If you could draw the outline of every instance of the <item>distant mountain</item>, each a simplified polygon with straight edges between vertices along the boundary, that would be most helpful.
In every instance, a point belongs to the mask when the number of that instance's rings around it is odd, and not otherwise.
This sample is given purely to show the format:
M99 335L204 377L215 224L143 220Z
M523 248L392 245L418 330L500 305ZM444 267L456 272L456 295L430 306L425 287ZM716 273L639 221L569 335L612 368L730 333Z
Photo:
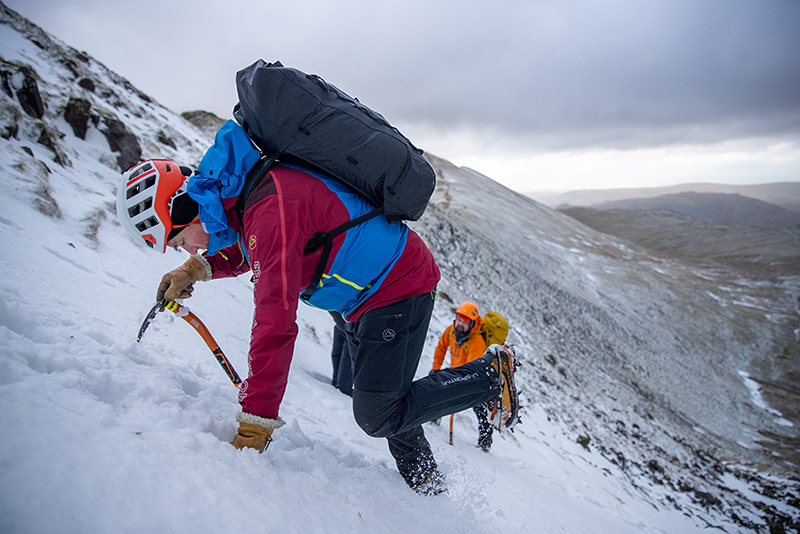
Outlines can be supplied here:
M559 208L578 206L592 207L598 203L635 198L650 198L687 192L737 194L780 206L791 211L800 212L800 181L751 185L733 185L706 183L698 183L682 184L666 187L583 190L579 190L556 194L531 192L527 195L548 206Z
M668 211L646 210L599 210L583 207L571 207L560 211L599 231L631 242L649 249L704 260L720 261L739 268L760 273L764 277L794 275L800 274L800 228L783 230L751 227L736 227L689 217Z
M594 204L590 207L600 210L664 210L704 220L718 222L733 226L753 226L765 228L785 228L800 225L800 212L794 212L774 204L736 194L686 192L649 198L636 198L603 202Z

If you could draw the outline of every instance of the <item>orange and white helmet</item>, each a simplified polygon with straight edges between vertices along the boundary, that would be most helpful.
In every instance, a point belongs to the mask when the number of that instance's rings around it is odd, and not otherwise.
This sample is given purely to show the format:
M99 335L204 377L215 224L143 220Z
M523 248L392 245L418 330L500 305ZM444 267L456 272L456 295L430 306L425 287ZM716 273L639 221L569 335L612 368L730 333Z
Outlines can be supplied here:
M124 229L137 241L141 238L150 247L162 253L166 251L166 244L173 226L171 215L172 202L180 194L185 194L185 185L188 179L189 170L181 167L173 161L161 159L150 159L136 165L123 174L123 180L117 195L117 215Z

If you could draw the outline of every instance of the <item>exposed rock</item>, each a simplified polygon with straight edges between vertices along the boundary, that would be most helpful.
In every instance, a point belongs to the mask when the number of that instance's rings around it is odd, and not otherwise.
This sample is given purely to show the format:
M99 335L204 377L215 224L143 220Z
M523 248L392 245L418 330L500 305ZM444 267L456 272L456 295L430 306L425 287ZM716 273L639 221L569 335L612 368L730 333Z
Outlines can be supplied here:
M710 493L697 490L695 490L694 495L696 503L707 509L710 507L719 507L721 504L720 500Z
M59 62L68 70L69 70L76 79L80 77L81 75L79 71L80 68L75 61L68 57L60 58Z
M22 66L19 71L23 74L22 86L17 91L17 97L23 110L29 115L40 120L44 114L45 106L39 91L34 71L30 67Z
M656 460L650 460L647 465L647 466L652 472L656 473L664 473L664 470L659 464Z
M6 69L0 69L0 81L3 90L9 98L13 98L13 92L11 88L11 72Z
M39 90L35 72L30 66L13 64L13 63L2 62L2 68L0 68L0 81L3 91L8 97L13 98L15 93L18 101L23 111L28 115L39 120L43 117L45 109L45 105Z
M157 132L157 140L161 143L170 147L173 149L176 149L176 146L173 140L166 135L162 129Z
M212 113L206 111L199 110L181 113L181 118L182 117L191 123L209 137L213 137L219 129L226 121Z
M106 128L102 130L112 151L119 152L117 162L121 171L125 171L137 163L141 160L142 150L137 137L118 119L111 117L105 117L104 122Z
M93 119L91 112L91 102L80 98L70 98L65 110L64 115L65 120L70 124L76 137L85 140L86 134L88 127L89 121Z
M95 85L94 81L89 78L83 78L78 81L78 85L88 91L93 93L95 90Z

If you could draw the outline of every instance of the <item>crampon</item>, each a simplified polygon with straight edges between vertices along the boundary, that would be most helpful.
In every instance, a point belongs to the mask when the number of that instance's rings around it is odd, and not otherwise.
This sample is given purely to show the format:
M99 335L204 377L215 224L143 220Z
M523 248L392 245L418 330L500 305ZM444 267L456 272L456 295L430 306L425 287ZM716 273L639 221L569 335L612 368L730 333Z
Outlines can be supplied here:
M507 430L512 430L514 426L520 422L519 413L519 398L514 379L516 368L518 363L514 349L511 345L493 345L488 348L487 353L495 354L495 358L490 365L497 371L502 383L502 392L496 399L489 401L486 405L490 412L489 420L497 425L498 431Z

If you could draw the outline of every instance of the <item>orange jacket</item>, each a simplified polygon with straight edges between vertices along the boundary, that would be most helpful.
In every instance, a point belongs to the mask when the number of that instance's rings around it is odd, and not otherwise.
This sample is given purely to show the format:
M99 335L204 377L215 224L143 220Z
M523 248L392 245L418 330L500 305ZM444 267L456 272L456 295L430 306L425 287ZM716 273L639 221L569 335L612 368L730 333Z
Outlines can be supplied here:
M466 340L457 345L453 324L449 325L439 340L434 356L433 369L440 370L446 354L449 348L451 356L451 366L456 367L483 356L486 350L486 344L480 333L482 323L482 319L478 318L475 323Z

